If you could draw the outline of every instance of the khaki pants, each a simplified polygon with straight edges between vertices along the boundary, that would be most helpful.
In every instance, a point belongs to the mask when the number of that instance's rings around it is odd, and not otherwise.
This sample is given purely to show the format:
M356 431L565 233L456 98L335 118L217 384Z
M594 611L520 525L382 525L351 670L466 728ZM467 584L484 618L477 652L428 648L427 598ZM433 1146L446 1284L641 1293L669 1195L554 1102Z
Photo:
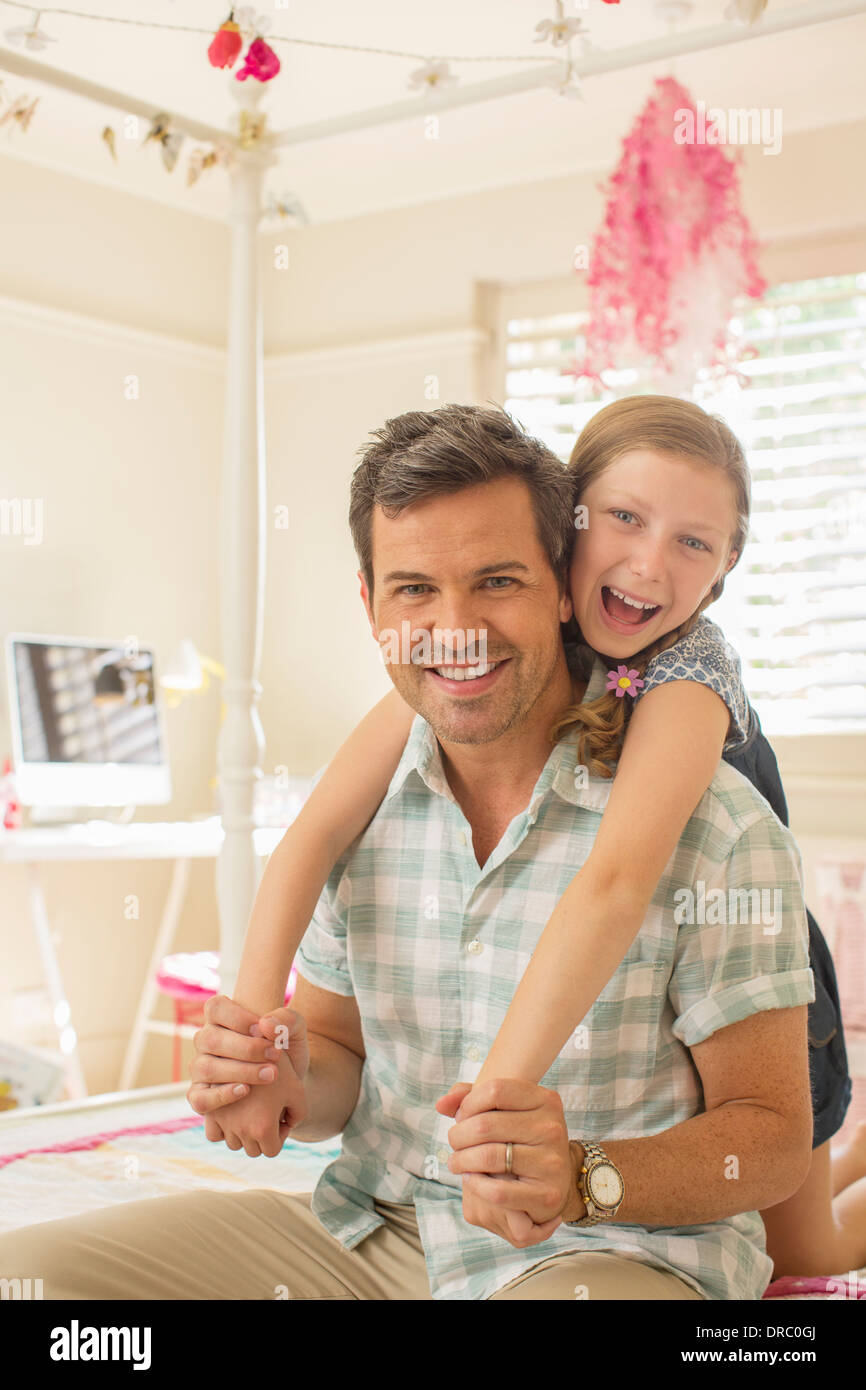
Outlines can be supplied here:
M45 1300L274 1300L280 1298L354 1300L430 1300L430 1288L413 1205L375 1203L386 1223L348 1251L324 1229L310 1209L311 1194L289 1194L265 1189L238 1192L203 1191L123 1204L73 1217L13 1230L0 1236L0 1278L41 1279ZM492 1295L492 1299L574 1300L576 1286L585 1286L590 1299L665 1300L701 1300L701 1296L678 1277L605 1251L547 1260Z

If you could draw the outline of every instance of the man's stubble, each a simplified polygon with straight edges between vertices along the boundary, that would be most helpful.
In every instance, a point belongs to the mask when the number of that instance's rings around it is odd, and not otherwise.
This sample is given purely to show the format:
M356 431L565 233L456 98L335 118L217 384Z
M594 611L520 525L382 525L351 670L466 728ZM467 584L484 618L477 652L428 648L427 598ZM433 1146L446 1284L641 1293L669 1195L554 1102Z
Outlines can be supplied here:
M509 657L511 669L505 673L509 686L507 690L473 698L457 697L452 703L427 688L430 679L420 667L393 666L389 668L393 683L404 700L429 724L440 743L479 745L495 742L525 722L551 682L560 655L561 641L557 630L556 642L546 654L546 660L536 668L537 673L525 670L525 654L515 653ZM506 703L499 712L494 701L503 697ZM489 711L485 720L485 702L489 702Z

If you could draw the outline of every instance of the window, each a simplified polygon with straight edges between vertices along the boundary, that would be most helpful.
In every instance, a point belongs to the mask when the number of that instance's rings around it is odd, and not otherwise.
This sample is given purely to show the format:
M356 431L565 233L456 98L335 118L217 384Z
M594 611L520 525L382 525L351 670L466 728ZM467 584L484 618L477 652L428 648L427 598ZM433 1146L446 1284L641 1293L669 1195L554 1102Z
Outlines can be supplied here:
M751 532L742 559L727 578L723 597L707 611L741 655L745 684L767 734L841 733L866 729L866 272L776 284L761 300L741 299L730 326L757 355L742 364L745 387L732 380L719 389L703 378L695 382L694 398L708 411L722 415L744 445L752 475ZM510 318L505 307L504 342L504 409L566 461L583 424L603 405L621 396L667 389L643 369L632 366L604 374L605 393L597 393L563 373L579 353L587 311Z

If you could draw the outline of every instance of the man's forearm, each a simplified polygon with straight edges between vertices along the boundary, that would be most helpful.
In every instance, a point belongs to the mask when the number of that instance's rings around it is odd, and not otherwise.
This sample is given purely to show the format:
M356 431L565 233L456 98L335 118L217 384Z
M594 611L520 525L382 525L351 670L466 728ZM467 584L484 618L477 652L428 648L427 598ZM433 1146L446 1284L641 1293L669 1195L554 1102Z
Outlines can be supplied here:
M342 1132L355 1108L358 1099L363 1059L349 1049L327 1037L312 1033L308 1037L310 1064L304 1081L308 1110L307 1119L291 1131L290 1138L302 1142L314 1142L334 1137Z
M791 1120L761 1106L738 1102L725 1104L654 1136L624 1140L596 1140L623 1175L625 1196L614 1223L659 1226L695 1225L720 1220L735 1214L767 1208L785 1200L804 1183L811 1160L811 1130L794 1132ZM572 1220L586 1214L578 1193L574 1192L563 1219Z

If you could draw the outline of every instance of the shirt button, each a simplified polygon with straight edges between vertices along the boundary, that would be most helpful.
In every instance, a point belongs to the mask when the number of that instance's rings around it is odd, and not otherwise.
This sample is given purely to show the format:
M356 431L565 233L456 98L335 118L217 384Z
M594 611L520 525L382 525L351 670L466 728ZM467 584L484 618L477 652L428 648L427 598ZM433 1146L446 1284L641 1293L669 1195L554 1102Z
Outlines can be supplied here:
M467 1048L466 1056L468 1060L473 1061L473 1062L479 1060L480 1054L478 1048L472 1045Z
M461 830L459 834L459 840L460 844L465 846L467 843L467 837L464 831Z
M467 944L467 951L474 954L480 954L484 948L483 944L477 938Z
M442 1163L447 1163L450 1156L450 1151L444 1148L440 1148L437 1152L437 1158Z

